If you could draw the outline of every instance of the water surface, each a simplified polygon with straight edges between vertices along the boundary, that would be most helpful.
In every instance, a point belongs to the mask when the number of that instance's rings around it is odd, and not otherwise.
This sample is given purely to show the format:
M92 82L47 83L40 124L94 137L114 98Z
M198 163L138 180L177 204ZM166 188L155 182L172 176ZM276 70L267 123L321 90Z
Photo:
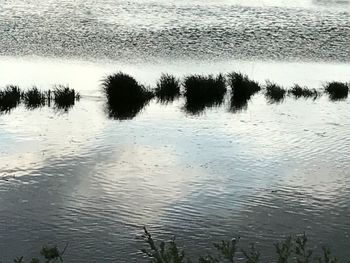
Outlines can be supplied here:
M254 240L263 252L263 262L273 262L273 243L289 234L307 233L317 249L326 242L341 259L349 259L350 200L349 153L350 141L349 100L332 102L325 96L315 101L288 98L282 104L269 104L262 95L254 96L247 109L232 114L227 103L221 107L208 109L201 115L192 115L184 112L182 99L166 106L153 101L133 120L121 121L108 118L100 85L105 75L121 70L131 74L144 84L153 87L161 72L170 72L180 77L192 73L212 73L242 71L261 83L268 79L287 87L297 83L321 90L328 80L350 81L350 26L349 1L254 1L108 1L79 1L5 0L0 4L0 87L17 83L23 90L34 85L45 90L56 84L66 84L83 94L81 101L67 112L50 107L28 110L20 106L0 118L0 261L11 262L16 255L35 256L44 243L57 244L61 247L70 242L65 256L66 262L140 262L142 242L138 239L145 224L158 238L169 238L173 233L189 253L196 256L199 250L208 251L212 242L240 235L243 248Z

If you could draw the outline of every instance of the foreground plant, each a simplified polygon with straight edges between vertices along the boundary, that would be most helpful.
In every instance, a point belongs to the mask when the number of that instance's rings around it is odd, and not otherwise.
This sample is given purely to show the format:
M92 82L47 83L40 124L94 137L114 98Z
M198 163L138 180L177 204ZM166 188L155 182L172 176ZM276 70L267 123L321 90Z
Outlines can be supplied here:
M43 259L41 260L38 258L33 258L28 262L33 263L46 263L63 262L63 256L68 246L68 243L62 251L59 250L57 246L49 247L50 246L45 246L41 249L40 253ZM25 261L23 256L22 256L15 259L14 258L14 263L24 263L27 261Z
M186 256L185 252L180 248L177 245L174 238L167 242L162 241L157 245L150 233L144 227L144 233L142 236L145 242L150 247L147 249L141 249L142 253L153 263L189 263L193 262L204 263L227 263L242 262L241 258L236 254L241 251L244 257L244 262L249 263L257 263L261 262L260 257L260 253L256 248L254 244L251 244L249 252L238 248L239 238L235 238L230 241L223 241L213 244L216 251L215 253L204 256L200 256L197 261L192 261L192 258ZM323 254L320 256L312 258L313 253L312 249L308 249L308 240L305 234L295 237L288 236L284 241L275 244L276 253L277 255L275 263L309 263L313 262L324 263L337 263L338 259L332 256L329 248L323 247Z

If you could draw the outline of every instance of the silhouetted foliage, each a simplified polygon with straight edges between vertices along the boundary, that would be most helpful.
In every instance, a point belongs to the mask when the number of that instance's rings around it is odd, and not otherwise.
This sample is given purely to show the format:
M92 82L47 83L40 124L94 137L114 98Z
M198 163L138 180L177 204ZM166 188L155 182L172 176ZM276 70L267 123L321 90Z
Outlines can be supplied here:
M60 109L64 109L66 110L71 107L75 104L75 99L77 98L78 100L79 96L79 95L75 93L75 89L71 89L67 86L59 85L55 87L53 91L54 98L53 99L55 103L55 106Z
M297 84L295 84L292 89L291 89L287 92L292 95L296 98L304 97L305 98L309 98L313 97L315 100L318 96L318 91L317 93L316 89L309 89L306 87L302 87Z
M311 258L313 251L307 248L307 242L308 240L305 234L293 238L290 236L283 241L276 244L275 245L277 257L276 262L279 263L288 263L292 262L301 263L308 263L312 262L325 263L337 263L337 258L331 256L330 248L322 247L323 253L321 257ZM197 263L226 263L243 262L237 254L238 251L241 251L245 259L245 263L260 263L260 253L256 248L254 244L251 244L249 251L240 250L238 246L240 238L234 238L230 241L223 241L213 244L217 253L212 253L208 255L199 257ZM192 258L188 257L182 249L177 246L174 238L167 242L161 241L158 246L149 232L144 227L144 233L142 237L149 248L141 250L146 257L153 263L186 263L195 262Z
M340 82L330 82L326 84L325 89L326 93L328 93L331 100L339 100L347 98L349 90L349 84Z
M249 100L253 95L261 90L261 89L260 85L256 82L252 80L249 79L247 75L244 75L240 73L233 72L233 73L228 74L228 82L231 88L231 96L230 109L233 111L242 110L240 109L245 109Z
M308 240L305 234L305 232L302 236L298 236L295 241L296 244L295 249L297 263L307 263L311 262L312 250L308 249L307 248L307 242Z
M286 90L278 85L274 83L268 81L266 84L266 92L265 96L267 97L268 101L272 103L275 102L280 102L284 99L286 92Z
M276 251L277 255L277 263L288 263L289 258L292 256L293 248L292 238L290 235L285 241L275 244Z
M0 111L3 112L3 111L7 112L16 107L20 102L21 94L20 90L17 86L9 85L11 86L7 86L4 90L0 90Z
M337 257L333 257L331 254L331 253L330 249L324 246L322 248L323 253L323 257L318 257L318 262L321 263L337 263L338 261Z
M40 253L43 258L42 262L39 258L33 258L28 262L33 263L48 263L59 262L63 262L63 256L67 248L68 244L67 244L63 250L64 251L60 251L57 246L49 247L50 246L45 246L41 249ZM27 261L25 261L23 256L22 256L15 259L14 258L14 263L24 263Z
M309 263L313 262L324 263L337 263L338 259L332 256L330 249L326 247L322 246L322 255L312 258L313 252L307 245L308 240L305 234L296 237L288 236L285 240L275 244L277 259L273 262L282 263ZM153 263L188 263L195 262L192 258L187 255L183 249L178 246L174 237L167 241L156 242L144 226L142 237L143 240L148 247L140 249L146 259ZM252 242L249 251L240 249L239 244L240 238L234 238L229 241L222 241L218 243L214 243L215 252L207 255L200 256L196 262L201 263L230 263L241 262L252 263L259 263L261 254ZM63 262L63 256L68 246L67 243L65 247L62 251L56 246L51 247L45 246L40 251L43 261L38 258L33 258L29 263L44 263ZM24 263L24 256L15 259L14 263ZM238 255L237 251L243 253ZM241 255L245 257L243 259Z
M173 101L180 96L180 80L175 77L175 76L167 74L162 74L160 78L157 83L157 86L155 90L155 94L157 98L160 102L165 103L171 102Z
M45 93L40 91L37 87L34 87L22 93L22 95L23 101L27 108L32 109L46 105L45 104L46 99L46 95Z
M154 94L143 86L138 83L134 78L128 75L121 72L108 76L103 82L103 90L107 98L107 109L110 117L122 120L125 119L130 119L136 116L139 111L153 98Z
M158 263L170 262L175 263L179 263L184 262L184 259L185 255L184 251L179 249L176 244L175 241L175 237L168 242L166 243L162 241L158 247L153 240L153 239L150 233L149 233L145 227L144 228L144 233L142 237L143 237L145 241L149 246L149 250L145 249L141 249L141 250L147 257L151 259L151 262Z
M258 263L260 260L260 252L256 250L254 243L252 243L249 251L242 250L243 254L244 255L246 259L246 263Z
M221 105L224 99L225 94L227 90L225 78L221 73L215 77L211 75L206 76L198 75L192 75L188 76L184 79L185 97L186 97L185 110L193 114L198 114L207 107L216 106Z

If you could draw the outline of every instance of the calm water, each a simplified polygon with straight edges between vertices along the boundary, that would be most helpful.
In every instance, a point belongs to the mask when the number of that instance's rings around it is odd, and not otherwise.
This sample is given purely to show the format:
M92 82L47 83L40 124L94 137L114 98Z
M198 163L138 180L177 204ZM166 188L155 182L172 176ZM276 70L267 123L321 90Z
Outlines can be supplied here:
M207 250L214 241L240 235L243 247L256 240L266 262L273 261L273 243L289 234L308 233L314 247L329 243L341 259L349 258L350 224L350 125L349 100L332 102L325 96L315 101L289 98L281 104L268 104L262 95L254 96L247 109L236 113L229 112L226 104L219 108L207 109L203 115L193 116L183 112L183 99L166 106L152 101L136 118L126 121L110 120L105 113L105 102L100 90L101 79L107 74L120 70L128 72L147 85L153 86L160 73L165 71L181 76L190 73L211 73L241 70L260 82L270 79L288 87L296 83L319 89L327 80L350 81L350 6L348 1L294 1L290 4L279 1L190 1L82 1L2 0L0 8L0 86L18 83L23 89L35 84L45 90L58 83L67 84L81 93L83 97L68 113L51 108L43 108L30 111L21 106L0 117L0 261L11 262L15 255L35 256L44 243L63 245L70 243L64 259L69 262L141 262L139 250L143 245L139 238L144 224L159 238L169 238L173 233L189 253L195 255L199 249Z

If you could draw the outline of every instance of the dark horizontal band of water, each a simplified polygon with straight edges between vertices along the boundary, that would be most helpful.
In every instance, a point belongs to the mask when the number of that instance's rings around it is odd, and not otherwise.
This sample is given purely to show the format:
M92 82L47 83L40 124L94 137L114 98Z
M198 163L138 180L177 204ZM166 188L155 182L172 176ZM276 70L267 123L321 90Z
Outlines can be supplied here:
M178 6L165 3L154 3L125 1L121 3L109 1L95 1L93 10L87 3L72 4L68 3L53 4L47 5L44 1L40 7L36 3L35 8L26 2L2 6L0 25L0 55L29 55L124 60L143 60L159 58L229 59L269 59L286 60L290 59L320 61L350 61L350 17L348 9L324 10L278 7L249 7L230 5L217 5L199 6L192 4Z

